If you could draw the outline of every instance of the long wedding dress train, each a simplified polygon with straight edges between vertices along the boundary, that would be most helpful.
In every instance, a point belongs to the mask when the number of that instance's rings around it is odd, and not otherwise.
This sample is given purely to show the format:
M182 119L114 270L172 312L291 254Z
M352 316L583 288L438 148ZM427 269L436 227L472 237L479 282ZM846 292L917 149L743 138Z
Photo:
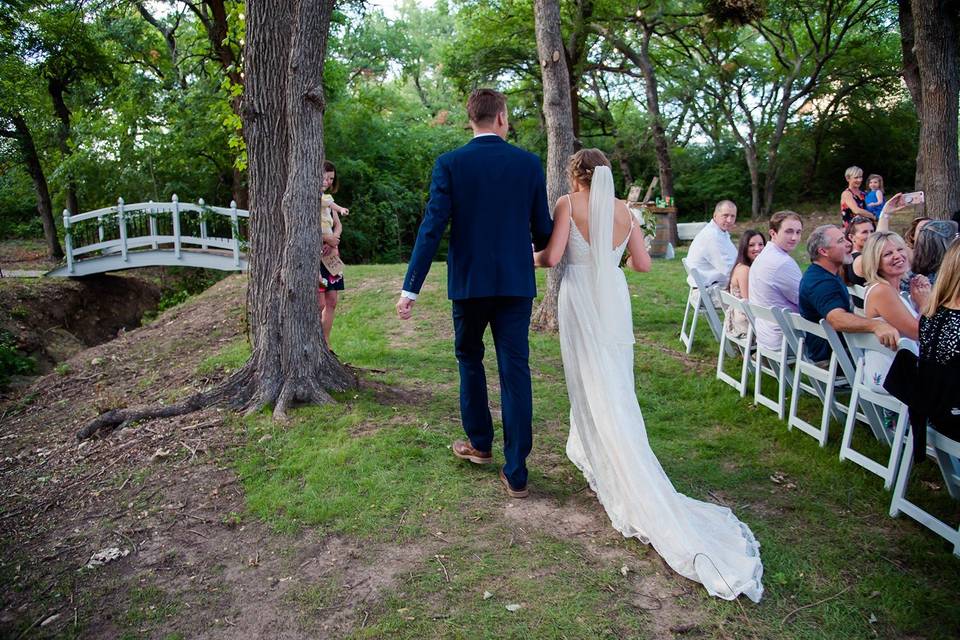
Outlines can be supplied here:
M572 220L566 253L568 262L561 285L558 304L561 351L571 408L567 455L582 472L615 527L621 534L652 544L668 565L680 574L703 585L711 595L732 601L741 593L758 603L763 591L759 545L748 526L738 520L729 508L693 499L677 492L649 446L644 421L635 393L633 365L633 331L629 292L619 264L628 241L612 250L613 188L609 168L596 168L590 195L590 244L583 237Z

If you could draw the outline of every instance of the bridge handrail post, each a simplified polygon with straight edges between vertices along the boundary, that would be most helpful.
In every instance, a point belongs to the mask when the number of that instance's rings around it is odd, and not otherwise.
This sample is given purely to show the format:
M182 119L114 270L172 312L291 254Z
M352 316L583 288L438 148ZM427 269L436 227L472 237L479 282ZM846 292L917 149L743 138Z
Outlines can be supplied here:
M173 194L172 198L173 208L172 218L173 224L174 244L175 258L179 260L181 257L181 237L180 230L179 203L177 194Z
M201 248L205 251L208 247L206 240L208 237L207 221L206 219L207 213L205 209L206 205L204 199L198 199L198 204L201 210L200 213L200 226Z
M121 254L124 262L128 262L127 230L126 225L126 220L124 210L124 202L122 197L118 198L117 212L121 245Z
M68 273L73 274L74 272L72 235L70 229L71 229L70 212L66 207L63 212L63 218L65 235L64 236L65 251Z
M103 224L103 215L97 217L98 229L98 242L103 242L105 238L105 232Z
M151 245L154 250L158 250L158 244L157 240L158 232L156 214L156 210L151 199L148 203L148 218L150 234L153 240Z
M239 225L236 201L232 199L230 205L231 215L231 234L233 242L233 255L235 267L239 268L240 264Z

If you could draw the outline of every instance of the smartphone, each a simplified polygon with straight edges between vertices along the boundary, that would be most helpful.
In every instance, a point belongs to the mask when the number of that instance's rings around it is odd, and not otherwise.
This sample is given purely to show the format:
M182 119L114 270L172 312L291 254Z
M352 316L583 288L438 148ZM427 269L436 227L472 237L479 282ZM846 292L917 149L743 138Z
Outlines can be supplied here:
M903 194L903 202L906 204L918 204L924 202L924 191L917 191Z

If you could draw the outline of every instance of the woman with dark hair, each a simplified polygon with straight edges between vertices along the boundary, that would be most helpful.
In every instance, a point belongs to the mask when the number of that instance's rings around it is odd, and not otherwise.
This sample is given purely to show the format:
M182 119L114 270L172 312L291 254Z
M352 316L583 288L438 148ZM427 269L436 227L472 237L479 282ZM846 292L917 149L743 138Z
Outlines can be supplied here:
M766 237L760 232L752 228L743 232L739 242L736 262L731 272L728 290L734 296L743 300L748 300L749 269L766 244ZM734 309L727 317L727 321L725 329L729 335L737 337L746 336L749 320L741 311Z
M339 182L334 164L325 160L322 188L320 217L322 245L321 250L322 257L321 261L318 288L319 303L321 315L321 322L324 338L329 349L332 328L339 292L345 289L342 268L333 273L323 262L338 263L341 268L343 263L336 259L339 255L339 247L342 230L340 215L347 215L349 210L336 204L331 194L338 190Z
M915 274L925 275L931 284L935 283L938 271L948 248L956 240L958 228L957 223L951 220L931 220L922 226L916 236L912 261L912 269Z
M863 276L861 255L866 241L875 231L875 226L872 219L861 216L854 216L844 233L852 246L851 256L853 260L850 264L844 264L844 279L847 284L865 286L867 281Z

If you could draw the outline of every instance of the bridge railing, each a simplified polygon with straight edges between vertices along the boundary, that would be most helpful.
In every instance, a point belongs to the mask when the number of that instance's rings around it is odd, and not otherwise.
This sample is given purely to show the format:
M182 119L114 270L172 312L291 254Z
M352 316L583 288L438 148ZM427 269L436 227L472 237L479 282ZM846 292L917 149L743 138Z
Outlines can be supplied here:
M117 205L77 214L64 209L65 250L68 273L74 273L74 261L98 256L119 255L125 263L131 251L147 249L171 249L179 260L183 250L223 251L232 253L234 267L241 268L241 254L246 249L248 210L237 209L235 201L228 207L207 206L201 198L196 204L180 202L175 194L171 202L146 202L127 204L119 197Z

